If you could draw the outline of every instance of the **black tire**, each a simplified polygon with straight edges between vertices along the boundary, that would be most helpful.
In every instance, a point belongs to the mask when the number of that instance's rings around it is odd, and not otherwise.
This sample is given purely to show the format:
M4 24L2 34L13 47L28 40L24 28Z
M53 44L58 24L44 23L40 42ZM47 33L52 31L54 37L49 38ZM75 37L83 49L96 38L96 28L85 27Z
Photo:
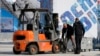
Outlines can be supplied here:
M90 53L91 50L92 49L88 49Z
M30 55L32 55L37 54L39 51L37 45L33 44L31 44L30 46L29 44L28 51Z
M56 42L54 42L52 48L52 52L55 53L59 53L60 51L60 45Z
M86 49L84 49L84 52L86 52Z
M22 52L20 51L15 50L15 48L13 47L13 53L16 54L20 54Z

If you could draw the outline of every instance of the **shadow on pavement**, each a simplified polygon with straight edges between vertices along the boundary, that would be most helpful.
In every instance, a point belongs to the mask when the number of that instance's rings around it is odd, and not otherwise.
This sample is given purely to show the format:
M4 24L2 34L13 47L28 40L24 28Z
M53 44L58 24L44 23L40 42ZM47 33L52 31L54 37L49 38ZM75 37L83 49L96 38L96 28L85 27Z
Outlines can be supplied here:
M14 44L11 42L0 42L0 44Z
M3 54L8 55L9 54L13 54L13 52L0 52L0 54Z
M11 51L9 52L10 51L5 51L1 52L0 50L0 54L3 55L17 55L15 54ZM45 55L43 54L47 55L45 54L49 55L47 54L53 55L54 53L50 52L41 52L39 53L34 55ZM55 54L59 55L60 54L75 54L73 52L69 52L63 53L59 52L61 53L56 53ZM16 54L19 55L31 55L27 52L23 52L20 54Z

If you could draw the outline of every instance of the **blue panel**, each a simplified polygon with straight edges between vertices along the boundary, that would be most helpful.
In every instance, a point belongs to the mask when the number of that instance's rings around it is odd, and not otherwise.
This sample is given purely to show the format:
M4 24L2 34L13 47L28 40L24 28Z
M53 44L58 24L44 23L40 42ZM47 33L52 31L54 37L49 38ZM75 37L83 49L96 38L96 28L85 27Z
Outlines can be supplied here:
M1 23L0 21L1 29L0 28L1 32L13 32L17 30L18 28L18 18L17 18L11 13L7 10L3 8L0 8L1 12L0 19L1 17Z
M46 8L50 11L52 11L53 7L53 1L51 0L40 0L41 6L41 8Z

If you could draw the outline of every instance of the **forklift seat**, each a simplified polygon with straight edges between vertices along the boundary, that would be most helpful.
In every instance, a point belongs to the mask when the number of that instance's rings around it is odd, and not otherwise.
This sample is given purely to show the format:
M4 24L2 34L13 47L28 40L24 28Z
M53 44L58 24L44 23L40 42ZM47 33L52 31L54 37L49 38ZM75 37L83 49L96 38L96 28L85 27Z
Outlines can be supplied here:
M33 30L33 24L27 24L27 30Z

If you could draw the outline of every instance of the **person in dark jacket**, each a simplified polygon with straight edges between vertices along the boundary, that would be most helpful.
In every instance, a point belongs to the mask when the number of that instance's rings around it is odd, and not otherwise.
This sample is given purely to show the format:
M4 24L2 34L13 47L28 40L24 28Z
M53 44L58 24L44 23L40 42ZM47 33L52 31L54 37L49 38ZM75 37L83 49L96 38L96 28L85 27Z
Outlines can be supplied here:
M74 31L72 26L68 24L64 24L64 26L62 30L62 37L65 44L64 43L64 48L65 52L67 48L67 44L69 40L70 39L71 39L73 47L74 50L75 48L75 43L73 37Z
M83 24L78 20L80 19L76 18L75 20L75 24L74 22L73 26L75 33L75 39L76 45L75 54L80 54L81 48L81 42L83 35L84 37L85 31Z

